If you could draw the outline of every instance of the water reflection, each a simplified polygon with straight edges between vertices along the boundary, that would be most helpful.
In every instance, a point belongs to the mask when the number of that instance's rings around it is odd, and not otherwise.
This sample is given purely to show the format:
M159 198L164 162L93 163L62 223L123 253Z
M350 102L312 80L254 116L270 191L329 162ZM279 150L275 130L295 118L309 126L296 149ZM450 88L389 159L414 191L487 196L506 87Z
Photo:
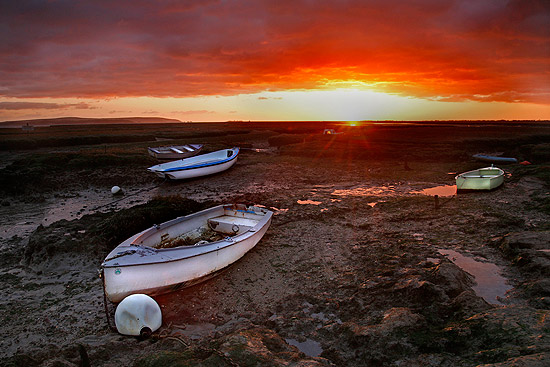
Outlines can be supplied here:
M455 195L457 191L456 185L444 185L418 190L411 190L408 186L399 184L397 185L393 185L369 187L356 187L348 189L337 189L332 191L331 194L337 196L346 196L367 197L378 196L376 197L412 194L418 194L432 196L437 195L441 197L450 197ZM376 205L371 202L368 204L372 206Z
M319 205L323 203L319 201L308 200L310 199L307 200L297 200L298 205L299 204L306 205L308 204L313 205Z
M473 276L477 284L473 288L473 289L477 295L485 299L489 304L502 304L499 299L505 297L506 292L512 289L505 278L500 275L500 269L496 264L477 261L470 257L467 257L453 250L439 250L439 253L446 256L456 265Z
M338 196L378 196L391 194L395 194L395 186L378 186L376 187L358 187L350 189L339 189L335 190L330 194Z
M323 351L320 343L315 341L311 339L307 339L303 342L299 342L294 339L284 339L289 344L295 346L302 352L307 355L311 357L316 357L320 355Z
M412 191L409 193L414 194L420 194L424 195L433 196L437 195L441 197L449 197L454 196L457 192L457 186L455 185L443 185L441 186L433 187L424 189L419 191Z

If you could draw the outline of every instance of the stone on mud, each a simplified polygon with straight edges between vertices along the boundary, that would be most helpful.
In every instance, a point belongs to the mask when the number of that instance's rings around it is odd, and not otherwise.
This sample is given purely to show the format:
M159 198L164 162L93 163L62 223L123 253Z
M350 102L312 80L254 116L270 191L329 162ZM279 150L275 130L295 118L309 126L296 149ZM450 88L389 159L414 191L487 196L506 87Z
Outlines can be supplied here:
M466 316L478 313L492 308L492 306L488 303L481 297L477 296L473 290L466 290L453 299L451 303L451 309L455 312L456 316Z
M543 275L550 275L550 231L530 231L528 232L522 232L512 233L502 237L496 243L502 252L510 258L514 259L514 262L526 272Z
M253 328L255 329L244 330L230 335L222 339L222 343L218 349L225 357L239 365L285 366L289 366L289 361L296 365L307 367L328 366L332 365L329 361L324 358L318 357L307 357L295 347L287 344L275 331L263 328Z
M511 358L505 362L486 364L481 365L478 367L547 367L550 360L550 353L546 352L532 355L529 355Z
M466 272L456 265L449 261L444 261L436 267L432 275L432 281L444 289L445 293L450 297L453 298L466 291L470 290L475 283L473 276Z

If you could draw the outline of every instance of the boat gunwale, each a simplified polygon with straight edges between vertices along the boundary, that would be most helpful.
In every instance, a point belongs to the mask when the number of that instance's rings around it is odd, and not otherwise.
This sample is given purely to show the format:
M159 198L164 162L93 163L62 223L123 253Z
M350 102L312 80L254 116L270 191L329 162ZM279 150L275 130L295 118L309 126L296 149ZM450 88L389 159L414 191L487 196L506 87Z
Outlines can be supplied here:
M504 175L505 171L500 168L496 167L483 167L485 168L481 168L461 173L455 176L455 180L458 179L481 179L485 180L490 179L490 180L494 179L499 178ZM487 169L494 170L498 172L498 174L494 175L489 175L485 177L478 175L478 177L474 176L467 176L467 174L472 174L470 173L478 172Z
M114 263L110 264L106 264L106 262L111 262L119 256L114 256L109 259L105 259L101 265L101 269L110 268L136 266L145 266L155 264L180 261L203 255L226 248L238 244L252 236L266 226L266 225L272 218L273 212L269 210L260 208L266 212L256 225L248 229L243 233L227 237L221 240L206 243L192 246L181 246L170 248L164 248L158 249L154 247L134 243L151 231L170 227L178 224L184 221L203 214L208 211L217 209L221 207L223 209L228 208L231 210L239 211L236 209L231 209L233 205L221 205L210 208L194 213L176 218L160 224L158 228L153 226L127 239L113 249L109 254L113 253L118 248L128 248L124 251L119 251L122 253L129 251L134 251L131 255L135 255L135 248L142 248L151 250L160 255L172 252L184 252L182 250L212 247L213 248L190 255L169 259L164 259L141 263L125 264ZM128 244L124 244L131 239L133 240ZM223 246L218 245L223 244Z
M490 155L486 154L478 153L479 154L474 154L472 157L477 160L485 162L491 162L496 163L509 164L518 163L518 159L513 157L506 157Z
M185 144L181 145L172 145L168 146L150 147L146 148L150 151L157 154L161 154L176 153L176 152L170 150L173 148L185 147L186 146L194 148L194 150L190 151L182 152L183 154L187 153L191 153L199 151L203 148L204 144Z
M163 165L164 163L154 166L148 168L149 171L155 173L160 173L177 172L210 167L223 164L228 163L237 158L239 154L240 148L233 148L231 149L219 150L222 151L232 151L236 153L229 157L225 158L222 160L218 160L207 162L200 163L200 162L191 165L162 169L155 169L154 167ZM201 155L187 158L180 159L182 160L192 158L199 158ZM203 155L211 154L211 153L207 153ZM212 153L216 153L220 151L218 151Z

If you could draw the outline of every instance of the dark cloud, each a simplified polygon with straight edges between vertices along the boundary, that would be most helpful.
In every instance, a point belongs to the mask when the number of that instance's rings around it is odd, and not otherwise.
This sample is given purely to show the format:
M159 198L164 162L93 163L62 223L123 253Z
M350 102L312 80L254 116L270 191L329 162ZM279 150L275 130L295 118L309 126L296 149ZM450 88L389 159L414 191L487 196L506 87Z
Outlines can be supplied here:
M94 108L85 103L68 104L50 103L28 102L0 102L0 110L37 110L41 109L43 110L72 109L91 109Z
M171 96L228 95L271 90L318 88L333 80L355 80L377 85L378 90L426 98L470 99L495 100L519 101L548 103L550 50L550 6L547 0L448 0L308 1L304 0L258 1L172 1L154 2L143 0L127 1L4 1L0 3L0 97L58 97Z

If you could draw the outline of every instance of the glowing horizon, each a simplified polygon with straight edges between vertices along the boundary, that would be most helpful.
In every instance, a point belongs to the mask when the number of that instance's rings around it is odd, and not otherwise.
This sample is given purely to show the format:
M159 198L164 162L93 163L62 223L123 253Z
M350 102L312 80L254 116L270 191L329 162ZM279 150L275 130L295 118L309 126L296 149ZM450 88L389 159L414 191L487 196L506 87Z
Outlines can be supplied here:
M159 3L128 1L59 1L30 3L4 2L0 5L0 18L5 30L0 37L0 121L68 116L93 117L157 116L187 121L263 120L335 120L550 120L550 27L550 4L542 0L496 2L491 0L414 1L385 0L333 2L329 3L302 1L198 1Z

